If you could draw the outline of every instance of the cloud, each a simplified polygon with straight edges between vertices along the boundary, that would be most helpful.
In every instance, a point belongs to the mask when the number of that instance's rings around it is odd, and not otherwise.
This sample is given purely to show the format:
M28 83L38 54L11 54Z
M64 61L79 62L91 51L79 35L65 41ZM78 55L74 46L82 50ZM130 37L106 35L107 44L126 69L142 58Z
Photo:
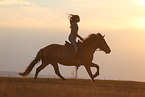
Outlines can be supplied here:
M143 10L145 7L141 6L133 1L131 0L125 1L127 0L122 0L118 1L114 0L100 0L102 1L94 0L80 0L77 2L75 2L72 0L69 1L72 2L73 12L77 11L75 12L81 13L80 15L84 20L82 21L83 23L84 28L97 29L102 29L106 28L111 29L120 29L133 28L137 28L145 26L142 21L142 25L142 26L138 25L140 24L140 19L144 17L145 15L145 11ZM136 1L138 0L134 0Z
M23 0L0 0L0 5L9 5L7 6L14 5L31 5L31 3L27 1Z
M79 24L80 28L85 30L92 29L90 30L110 29L118 29L129 28L140 27L144 27L145 23L141 21L144 20L145 12L142 8L140 8L138 4L133 3L129 0L130 1L121 0L123 1L108 0L110 1L105 0L101 1L95 0L78 0L78 2L74 2L73 0L69 0L69 3L59 7L54 3L53 7L47 6L46 7L47 3L53 3L51 2L47 2L45 6L44 6L39 3L35 1L35 3L26 1L26 0L22 2L22 0L0 0L0 5L18 5L16 4L25 5L30 5L28 6L8 7L5 7L1 6L0 11L0 27L23 27L44 28L65 28L63 29L69 28L69 22L66 13L79 14L81 18L81 22ZM40 3L44 3L44 0L43 2Z
M64 12L62 15L60 11L54 11L46 7L39 6L33 3L33 4L30 5L32 6L27 6L11 7L1 7L0 10L1 14L0 12L0 27L13 27L20 28L18 27L23 28L52 28L56 27L61 28L65 27L64 22L65 24L65 20L67 20L67 16L65 16Z

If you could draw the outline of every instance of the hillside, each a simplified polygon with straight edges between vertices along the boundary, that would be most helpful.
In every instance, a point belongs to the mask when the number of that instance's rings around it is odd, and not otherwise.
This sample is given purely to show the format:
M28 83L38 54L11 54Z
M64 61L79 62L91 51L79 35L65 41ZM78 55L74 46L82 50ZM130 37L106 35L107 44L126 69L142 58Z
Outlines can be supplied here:
M18 72L12 72L4 71L0 71L0 77L20 77L22 76L18 75ZM50 75L46 75L40 74L37 76L40 78L59 78L56 76ZM29 77L33 78L34 76L34 74L30 74L27 76L25 77Z
M95 83L91 82L91 80L83 79L69 79L65 81L64 81L60 79L45 79L40 78L36 80L35 80L31 78L0 78L0 97L145 97L145 83L143 82L124 81L103 80L95 80Z

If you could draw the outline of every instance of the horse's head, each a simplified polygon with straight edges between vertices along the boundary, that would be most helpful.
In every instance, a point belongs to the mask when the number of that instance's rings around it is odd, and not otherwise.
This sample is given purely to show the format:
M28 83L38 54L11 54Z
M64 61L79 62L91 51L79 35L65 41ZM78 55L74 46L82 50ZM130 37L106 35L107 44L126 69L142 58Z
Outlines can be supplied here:
M102 36L99 32L97 35L99 40L99 46L100 50L104 51L106 54L109 54L111 51L110 47L109 47L104 38L105 36L106 35Z

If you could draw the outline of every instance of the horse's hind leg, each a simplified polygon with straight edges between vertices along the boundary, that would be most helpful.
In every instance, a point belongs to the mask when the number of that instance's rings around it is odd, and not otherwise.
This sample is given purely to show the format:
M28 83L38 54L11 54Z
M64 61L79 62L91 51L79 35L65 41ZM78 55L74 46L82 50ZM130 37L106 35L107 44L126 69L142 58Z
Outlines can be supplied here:
M42 63L36 70L35 77L33 78L37 79L38 73L48 65L49 64L44 63L46 64Z
M66 80L60 73L59 70L58 64L56 62L52 62L54 63L51 63L54 68L55 72L61 79Z

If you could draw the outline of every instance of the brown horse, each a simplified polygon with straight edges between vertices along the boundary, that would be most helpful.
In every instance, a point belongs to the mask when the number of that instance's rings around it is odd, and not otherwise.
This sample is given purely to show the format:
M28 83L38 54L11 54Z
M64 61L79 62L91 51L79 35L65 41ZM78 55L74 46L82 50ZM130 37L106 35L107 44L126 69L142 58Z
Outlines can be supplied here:
M51 64L54 68L55 72L61 79L65 80L65 78L60 74L59 70L58 63L67 66L79 66L77 65L76 64L76 60L73 58L69 58L66 56L65 47L64 45L55 44L51 44L43 48L38 52L36 57L23 73L19 73L19 75L24 76L28 75L31 71L37 62L41 60L42 62L42 64L36 69L35 78L36 79L39 72L43 69L48 65ZM111 52L111 51L104 38L100 33L96 33L98 34L92 34L82 42L81 47L82 47L80 51L81 53L79 57L80 65L84 65L88 73L92 80L93 81L95 80L93 79L99 75L99 66L97 64L93 63L92 64L93 56L93 55L97 48L103 51L107 54ZM90 67L96 67L97 69L96 73L93 75Z

